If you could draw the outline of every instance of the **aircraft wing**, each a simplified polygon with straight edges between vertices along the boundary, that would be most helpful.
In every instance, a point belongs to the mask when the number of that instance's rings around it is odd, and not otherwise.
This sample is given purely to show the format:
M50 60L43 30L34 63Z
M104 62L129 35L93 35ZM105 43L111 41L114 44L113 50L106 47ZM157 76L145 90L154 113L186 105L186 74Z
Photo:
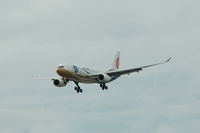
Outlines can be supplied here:
M169 59L163 62L158 63L144 66L130 69L123 70L119 70L107 72L108 75L111 76L120 76L125 74L129 74L134 72L138 72L143 70L143 68L146 68L158 65L166 63L170 61L171 59L170 57Z
M120 76L126 74L128 74L141 71L145 68L146 68L162 64L169 62L171 59L170 57L169 59L163 62L158 63L144 66L130 69L122 70L108 71L104 73L110 76ZM96 78L101 74L91 74L93 75L88 75L88 77L92 78Z
M60 77L36 77L32 76L33 79L40 80L52 80L63 79Z

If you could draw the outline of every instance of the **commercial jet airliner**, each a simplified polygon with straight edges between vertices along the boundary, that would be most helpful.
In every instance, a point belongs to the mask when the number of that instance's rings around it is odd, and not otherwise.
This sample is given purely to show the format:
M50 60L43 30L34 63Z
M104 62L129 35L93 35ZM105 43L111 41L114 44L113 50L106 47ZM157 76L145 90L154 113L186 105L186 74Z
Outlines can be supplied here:
M56 71L60 78L46 78L53 80L53 84L58 87L62 87L66 86L69 81L73 81L76 85L75 89L77 93L82 93L83 90L80 88L79 83L84 83L88 84L95 83L99 84L103 91L105 89L107 90L108 88L106 84L118 78L122 75L129 74L134 72L138 72L144 69L145 68L154 66L162 64L169 62L171 58L163 62L158 63L150 65L143 66L135 68L120 70L119 71L120 57L120 52L117 52L113 61L112 66L109 70L105 71L99 71L84 67L79 67L75 65L59 64L56 70Z

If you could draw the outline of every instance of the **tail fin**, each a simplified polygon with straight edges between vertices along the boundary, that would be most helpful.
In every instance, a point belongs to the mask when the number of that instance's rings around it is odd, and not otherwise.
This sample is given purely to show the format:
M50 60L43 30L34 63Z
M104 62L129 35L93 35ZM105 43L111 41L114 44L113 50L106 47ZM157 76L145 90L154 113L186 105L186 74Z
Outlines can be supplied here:
M120 54L119 50L116 54L114 59L112 65L111 69L108 71L111 71L119 69L120 59Z

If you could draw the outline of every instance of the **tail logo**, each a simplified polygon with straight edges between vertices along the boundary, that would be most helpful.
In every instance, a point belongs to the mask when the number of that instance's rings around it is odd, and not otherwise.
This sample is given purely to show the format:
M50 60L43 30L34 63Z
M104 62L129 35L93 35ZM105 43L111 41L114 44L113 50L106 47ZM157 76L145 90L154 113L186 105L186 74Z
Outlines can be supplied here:
M116 67L118 70L119 66L119 56L116 61Z

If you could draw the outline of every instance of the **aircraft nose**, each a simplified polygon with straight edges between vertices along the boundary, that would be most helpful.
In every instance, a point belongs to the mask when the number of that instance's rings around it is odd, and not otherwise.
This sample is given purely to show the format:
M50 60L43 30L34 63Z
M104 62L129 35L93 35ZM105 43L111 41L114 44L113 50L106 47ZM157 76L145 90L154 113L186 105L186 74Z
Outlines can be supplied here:
M62 72L62 69L64 69L64 66L62 65L58 65L58 66L56 70L57 74L58 73Z
M57 73L60 73L61 72L61 68L58 67L56 70Z
M61 76L64 76L64 72L63 72L62 68L57 67L59 68L56 69L56 73Z

